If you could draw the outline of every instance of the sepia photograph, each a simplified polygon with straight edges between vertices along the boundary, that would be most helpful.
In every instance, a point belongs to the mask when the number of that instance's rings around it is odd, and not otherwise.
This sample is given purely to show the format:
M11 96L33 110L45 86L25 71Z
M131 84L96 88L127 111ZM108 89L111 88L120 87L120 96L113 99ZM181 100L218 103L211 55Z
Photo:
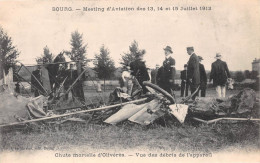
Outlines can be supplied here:
M120 1L112 0L0 0L0 162L107 162L236 162L251 163L260 162L260 95L259 91L260 65L260 0L254 0L147 0L143 1L129 0Z

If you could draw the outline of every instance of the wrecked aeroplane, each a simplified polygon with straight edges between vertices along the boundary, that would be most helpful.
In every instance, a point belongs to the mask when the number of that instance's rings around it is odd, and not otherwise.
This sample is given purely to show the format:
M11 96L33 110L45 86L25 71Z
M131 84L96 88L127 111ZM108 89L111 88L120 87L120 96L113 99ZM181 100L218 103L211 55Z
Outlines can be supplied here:
M58 124L69 121L84 123L94 122L95 123L104 123L114 125L127 121L145 126L150 124L157 123L159 119L170 119L179 123L183 123L188 120L196 121L209 124L224 120L249 121L260 121L259 116L259 101L254 90L250 89L244 89L237 94L225 99L219 99L211 97L198 98L194 101L190 99L199 89L199 88L191 95L182 99L178 99L156 85L149 82L143 82L150 93L146 94L142 94L139 88L130 95L126 93L120 88L116 88L110 95L109 105L99 104L92 104L92 107L85 105L77 107L59 109L55 108L57 101L59 102L61 97L66 95L75 85L82 75L87 70L83 70L65 92L61 93L61 89L64 85L65 78L55 90L57 92L47 93L34 98L27 98L16 94L6 88L0 93L1 100L5 102L0 104L0 127L20 125L40 122L45 123L54 123Z
M194 101L190 100L192 95L178 101L169 94L160 88L158 86L148 82L144 82L144 85L150 90L150 94L141 96L139 99L131 99L131 96L124 95L122 92L116 94L118 102L108 106L102 106L90 109L88 108L78 108L78 110L64 113L65 114L60 114L54 110L48 110L48 98L41 96L34 98L27 98L15 95L7 89L0 94L1 98L5 103L0 103L0 127L3 127L16 125L29 124L33 122L46 122L62 120L62 121L87 122L91 121L96 122L103 122L109 124L116 125L124 121L128 121L142 125L149 125L155 123L159 118L172 116L174 120L184 124L187 119L209 124L224 120L249 121L260 121L260 119L257 119L259 110L257 109L259 104L254 90L250 89L244 89L237 94L225 99L209 98L211 97L202 98L198 98ZM78 118L79 115L85 115L86 119Z

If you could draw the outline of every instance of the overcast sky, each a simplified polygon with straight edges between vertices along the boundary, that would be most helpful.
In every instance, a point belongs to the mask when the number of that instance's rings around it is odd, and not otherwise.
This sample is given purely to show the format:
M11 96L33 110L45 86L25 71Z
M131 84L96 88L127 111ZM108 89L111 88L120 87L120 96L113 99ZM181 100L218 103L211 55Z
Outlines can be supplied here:
M39 1L24 1L20 0L15 2L5 1L0 1L0 24L13 40L13 42L21 53L19 59L26 64L35 64L35 58L40 56L43 52L43 48L47 45L52 53L56 55L63 50L70 50L70 43L71 33L76 30L83 34L84 43L88 44L87 53L87 58L93 58L94 54L98 53L103 43L110 51L111 57L115 60L116 66L119 66L120 53L129 52L129 46L134 39L139 43L139 47L146 50L146 54L144 58L149 67L154 68L156 64L162 65L164 58L164 53L163 48L168 45L173 48L173 57L176 61L176 68L180 70L187 61L189 57L186 52L186 46L194 46L196 54L204 58L203 63L208 71L211 67L211 63L215 61L214 57L217 51L223 54L223 60L227 62L230 70L251 70L251 63L254 58L260 58L260 27L259 0L244 1L236 0L207 0L203 1L189 0L180 0L164 2L160 1L146 3L142 2L126 1L120 3L91 1L49 1L45 2ZM110 6L121 7L136 7L141 6L146 8L150 6L157 8L157 6L167 7L178 6L211 6L212 11L147 11L143 12L139 11L99 12L85 12L81 11L63 12L53 12L51 7L61 6L66 7L72 7L72 9L87 7L104 7L105 9Z

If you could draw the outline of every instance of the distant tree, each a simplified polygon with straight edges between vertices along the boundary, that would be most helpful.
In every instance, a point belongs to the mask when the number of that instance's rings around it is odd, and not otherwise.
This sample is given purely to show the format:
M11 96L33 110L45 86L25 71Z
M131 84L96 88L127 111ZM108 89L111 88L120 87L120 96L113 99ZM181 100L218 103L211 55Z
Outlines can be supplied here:
M99 79L103 79L104 81L104 91L105 89L105 80L111 78L114 73L116 69L114 63L114 61L110 58L109 54L110 54L109 50L103 45L102 46L100 49L100 53L95 55L95 60L96 58L97 62L93 64L95 65L94 69L97 73Z
M129 45L129 52L125 53L123 54L125 55L121 55L121 60L120 64L124 66L128 65L128 64L136 59L138 55L145 55L146 51L143 49L139 49L137 41L134 40L131 45L130 47Z
M251 77L251 72L249 70L245 70L244 73L244 75L246 79L250 79Z
M53 61L54 57L54 55L52 54L47 46L47 44L43 49L43 55L42 53L41 57L36 58L36 62L38 62L51 63Z
M235 74L235 80L238 82L240 82L244 80L245 78L245 77L242 71L237 71Z
M260 74L256 71L252 71L251 74L251 79L257 79L259 77L256 77Z
M0 25L0 70L1 70L0 74L0 78L4 77L3 76L3 71L2 73L3 68L5 70L5 74L9 74L8 73L9 68L13 67L14 68L17 61L16 60L16 59L19 55L20 54L15 46L13 46L13 43L11 37L10 38L6 32L5 33L2 27Z
M87 54L86 52L87 44L84 44L83 41L83 34L81 34L77 31L76 31L72 33L71 34L71 38L70 43L71 47L71 51L66 51L65 54L68 55L71 60L82 60L86 59L86 54Z
M230 74L231 78L235 79L236 77L235 78L236 72L237 71L230 71Z

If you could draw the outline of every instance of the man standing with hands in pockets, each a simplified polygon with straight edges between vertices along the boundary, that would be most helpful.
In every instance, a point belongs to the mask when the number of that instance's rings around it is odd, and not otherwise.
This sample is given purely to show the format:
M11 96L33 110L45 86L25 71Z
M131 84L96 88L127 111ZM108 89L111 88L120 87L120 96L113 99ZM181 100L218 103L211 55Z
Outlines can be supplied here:
M224 98L226 94L226 87L227 79L230 78L230 73L228 68L227 63L221 60L222 57L220 53L217 53L215 57L216 59L216 61L212 63L211 67L210 82L213 78L213 86L217 87L216 88L216 91L219 98Z
M193 94L199 86L200 84L200 77L199 64L199 60L198 56L194 53L194 48L192 47L187 47L187 52L190 57L188 62L187 73L187 77L188 81L190 84L191 94ZM193 100L195 100L195 99L198 94L198 92L196 92L192 97Z

